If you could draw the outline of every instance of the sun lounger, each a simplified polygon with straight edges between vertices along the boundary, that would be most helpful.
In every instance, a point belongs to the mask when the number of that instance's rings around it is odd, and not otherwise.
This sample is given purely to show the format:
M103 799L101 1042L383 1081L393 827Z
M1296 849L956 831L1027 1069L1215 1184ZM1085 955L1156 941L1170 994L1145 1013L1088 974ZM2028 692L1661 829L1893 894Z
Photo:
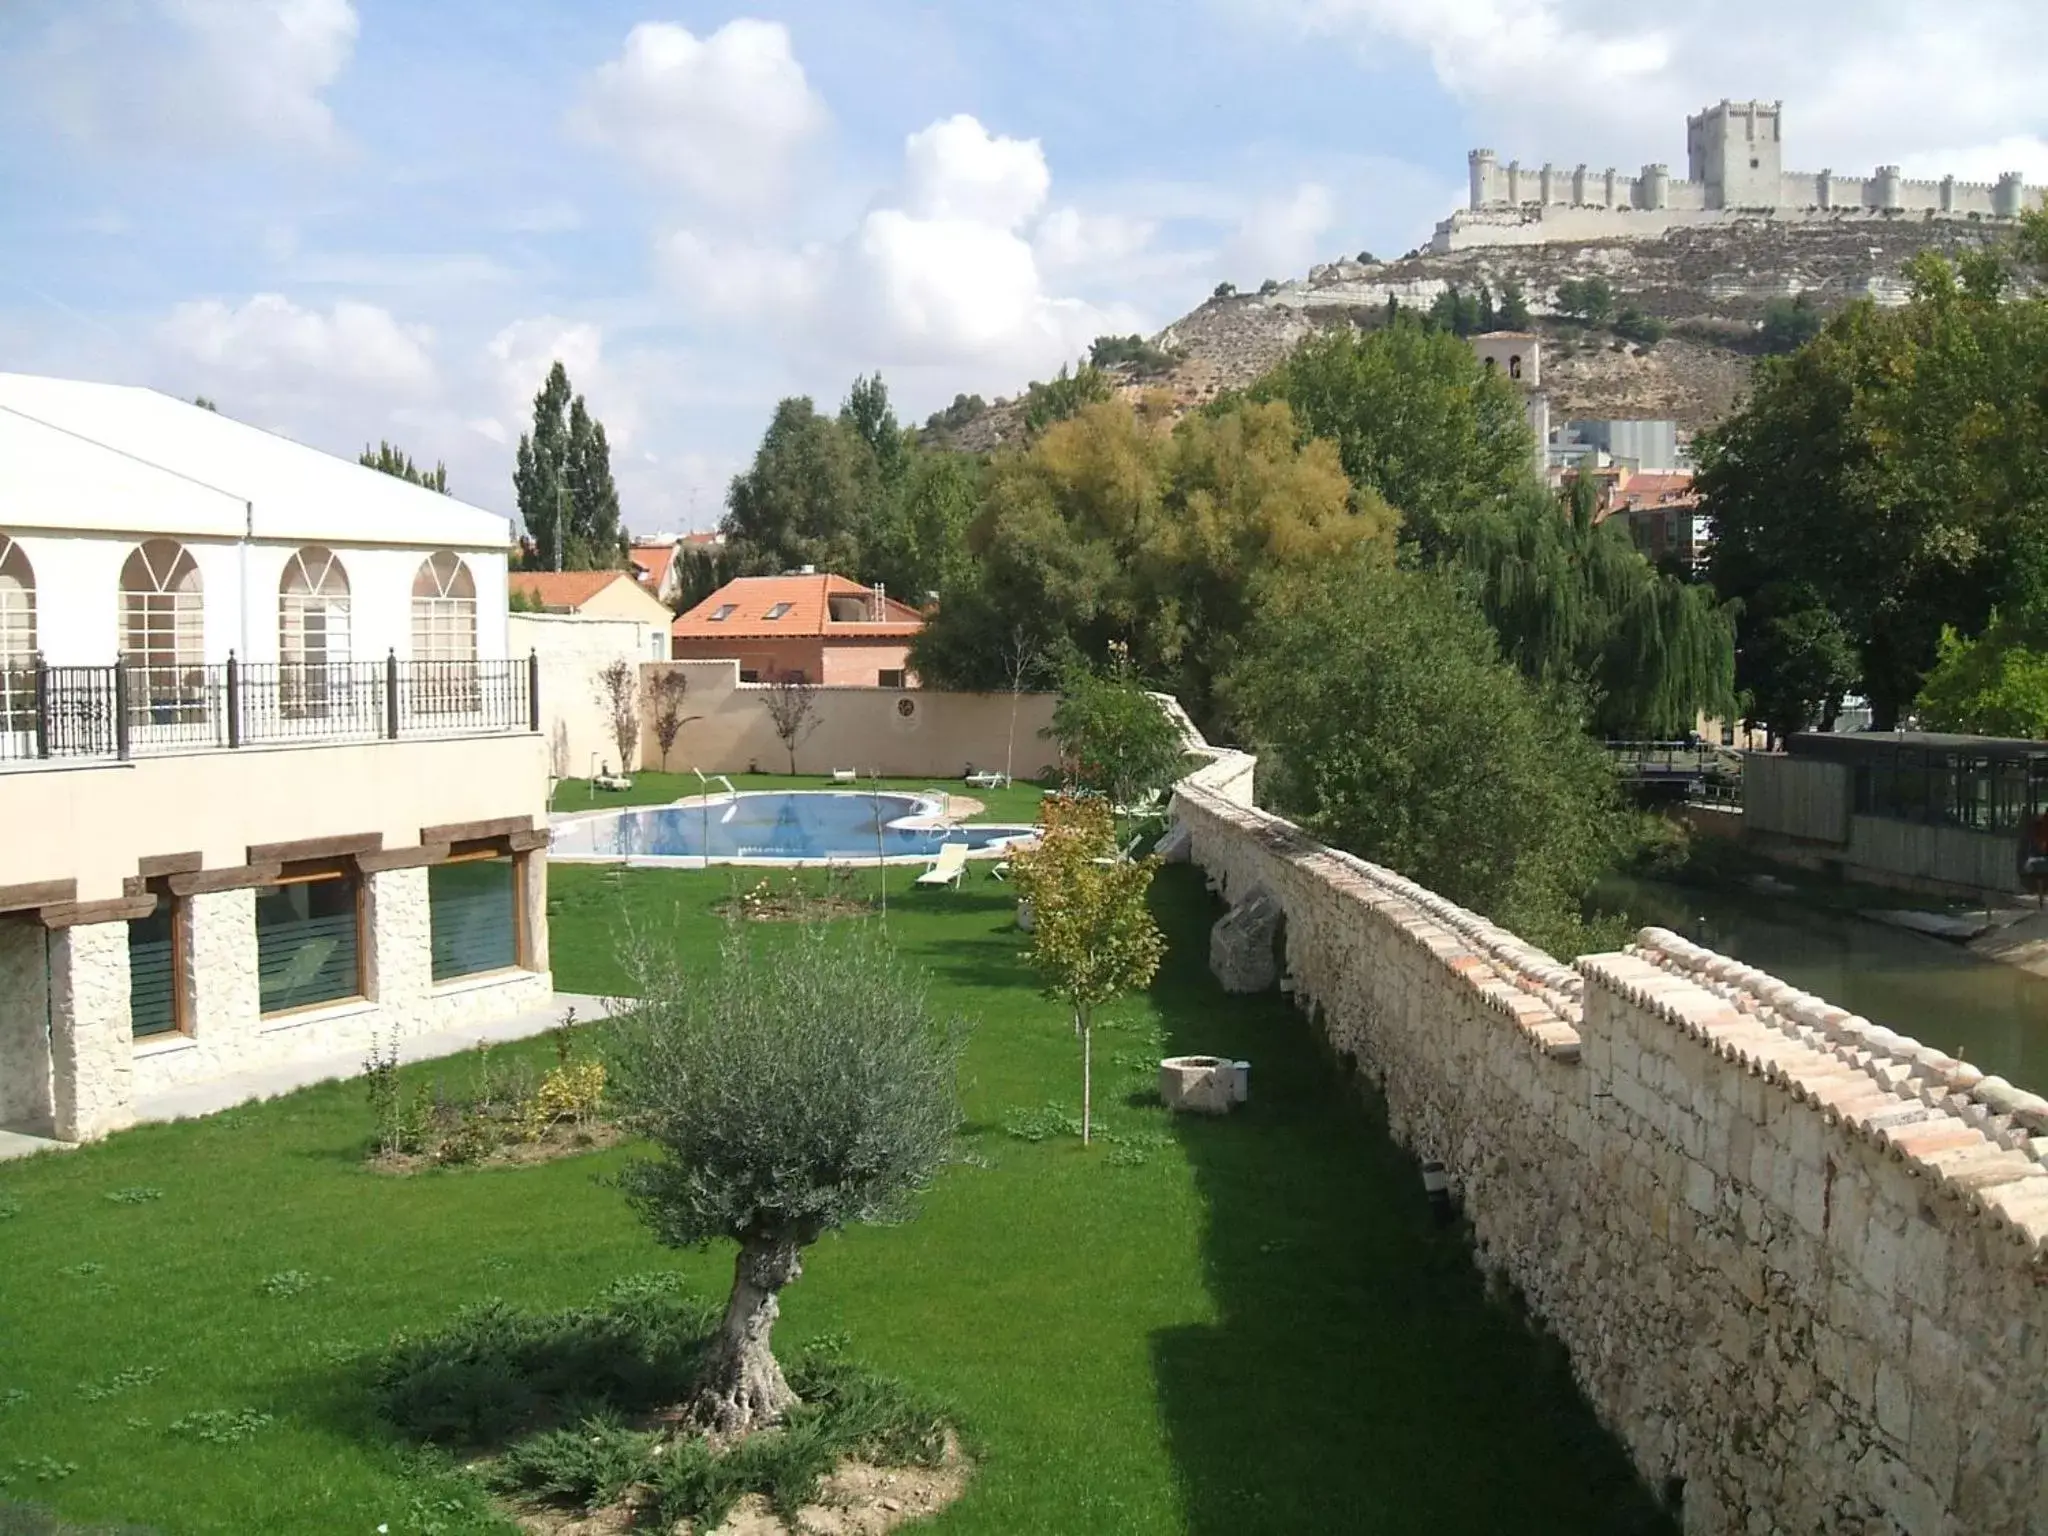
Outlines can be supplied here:
M991 771L983 771L967 774L964 782L970 787L984 789L1006 788L1012 781L1009 775Z
M838 784L849 784L857 781L858 773L857 769L833 769L831 773L831 782Z
M914 881L918 885L952 885L957 889L966 869L968 845L964 843L942 843L933 864Z

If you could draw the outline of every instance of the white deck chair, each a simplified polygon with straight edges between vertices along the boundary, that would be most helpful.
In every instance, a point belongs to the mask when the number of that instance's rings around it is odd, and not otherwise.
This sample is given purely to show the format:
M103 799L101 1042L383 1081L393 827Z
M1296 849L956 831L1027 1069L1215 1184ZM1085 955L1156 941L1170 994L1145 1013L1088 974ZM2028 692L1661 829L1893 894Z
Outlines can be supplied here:
M952 885L957 889L966 870L968 847L967 843L943 843L931 866L914 880L916 885Z
M857 769L832 769L831 774L831 782L838 784L848 784L857 782L858 774Z

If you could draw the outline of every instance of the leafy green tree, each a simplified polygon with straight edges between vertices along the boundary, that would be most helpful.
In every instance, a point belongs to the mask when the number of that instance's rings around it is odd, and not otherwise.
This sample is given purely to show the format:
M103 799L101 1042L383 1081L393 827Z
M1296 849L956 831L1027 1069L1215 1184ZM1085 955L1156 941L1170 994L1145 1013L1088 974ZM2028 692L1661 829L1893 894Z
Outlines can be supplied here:
M1981 633L1994 606L2017 611L2048 592L2048 405L2039 384L2048 374L2048 303L2009 294L2008 270L1995 254L1972 255L1955 264L1925 253L1911 265L1912 299L1895 310L1860 301L1839 312L1799 352L1760 363L1753 392L1740 410L1698 444L1702 500L1716 532L1710 566L1717 589L1763 619L1754 599L1768 586L1794 575L1834 617L1857 651L1859 677L1879 728L1890 728L1919 692L1945 626L1965 635Z
M629 953L638 1003L618 1022L608 1086L628 1128L651 1141L655 1155L630 1162L618 1178L631 1204L660 1243L685 1248L729 1240L738 1244L732 1288L721 1328L706 1352L687 1412L696 1425L727 1435L778 1422L798 1402L771 1349L781 1290L800 1276L803 1251L825 1233L850 1224L898 1217L951 1158L960 1117L956 1071L965 1030L932 1014L919 985L876 936L853 924L840 932L810 929L766 952L737 924L729 931L718 967L685 966L673 952L649 944Z
M1140 334L1098 336L1091 345L1088 360L1091 366L1104 370L1127 364L1132 366L1142 373L1154 373L1164 371L1172 365L1172 355L1146 341Z
M905 476L865 556L865 579L880 581L905 601L917 603L971 575L966 533L980 506L980 470L975 460L964 454L920 449L909 456Z
M1499 325L1503 330L1528 330L1533 320L1520 284L1511 279L1503 283L1499 314Z
M1632 305L1621 309L1613 320L1613 330L1616 335L1645 347L1652 347L1665 338L1668 329L1664 321Z
M1212 292L1212 300L1221 300L1233 297L1237 294L1237 288L1233 283L1226 281L1218 283Z
M1180 774L1184 748L1178 730L1138 679L1125 650L1114 646L1108 667L1100 673L1081 667L1071 668L1063 680L1061 696L1055 708L1051 730L1074 786L1106 796L1112 807L1133 807L1167 788Z
M1596 523L1596 482L1582 474L1561 500L1533 488L1503 512L1475 521L1458 563L1476 577L1479 602L1506 655L1534 682L1581 687L1590 701L1592 727L1609 738L1668 738L1690 731L1701 711L1727 719L1734 714L1734 616L1716 602L1712 590L1656 571L1617 522Z
M1588 278L1571 280L1560 283L1557 289L1556 308L1561 315L1579 319L1596 326L1605 324L1615 313L1616 298L1612 285L1605 277L1597 274Z
M880 497L885 500L897 493L908 475L910 449L904 433L899 427L882 376L878 374L857 377L840 409L839 423L852 432L866 445L875 462Z
M732 480L722 527L734 559L744 573L773 573L809 565L862 580L863 537L882 489L879 466L868 443L849 422L820 415L806 396L780 401L749 469Z
M1779 355L1796 351L1818 334L1825 319L1806 294L1790 298L1776 297L1766 302L1759 330L1759 341L1766 354Z
M611 476L608 444L603 426L591 415L582 396L574 393L564 365L556 360L535 399L533 430L521 437L516 456L515 490L522 520L535 543L537 565L544 570L612 569L624 563L624 543L617 492Z
M1809 584L1779 581L1765 586L1749 606L1737 659L1737 682L1749 699L1748 718L1763 722L1771 734L1781 739L1816 725L1830 726L1844 696L1856 685L1857 653L1837 614L1821 604Z
M1285 400L1304 439L1328 438L1337 444L1344 469L1357 490L1376 494L1401 514L1403 540L1428 560L1454 553L1474 518L1500 507L1531 480L1533 449L1521 399L1513 384L1483 368L1470 347L1453 335L1432 332L1404 312L1387 326L1366 333L1336 332L1311 338L1249 392L1253 400Z
M1035 433L1073 416L1086 406L1108 400L1112 392L1110 381L1100 368L1085 363L1070 372L1064 363L1052 381L1029 383L1025 400L1024 420L1027 431Z
M926 430L933 433L957 430L986 412L987 404L980 395L956 394L952 403L943 409L934 413L927 419Z
M366 445L358 460L359 464L444 494L448 493L447 475L444 463L437 463L432 471L422 470L403 452L387 442L381 441L374 451Z
M1166 681L1198 720L1211 719L1211 684L1244 621L1248 586L1261 568L1325 559L1365 543L1390 551L1395 515L1374 495L1354 496L1330 443L1302 443L1285 403L1238 400L1167 428L1161 415L1114 401L1093 405L991 463L979 511L967 533L971 563L956 569L912 655L920 676L939 686L989 690L1009 686L1001 659L1016 634L1052 668L1108 656L1111 642L1126 643L1140 670Z
M1613 773L1565 689L1534 686L1501 657L1486 619L1448 576L1399 570L1358 558L1272 578L1226 688L1234 716L1261 756L1262 796L1335 844L1393 869L1563 955L1581 941L1583 900L1629 844L1634 822L1618 805Z
M1031 959L1049 992L1069 1005L1082 1050L1083 1079L1081 1133L1084 1147L1092 1141L1092 1028L1098 1008L1123 994L1149 985L1163 957L1165 944L1146 900L1158 861L1116 858L1112 815L1104 801L1088 797L1050 796L1041 807L1041 833L1036 845L1012 858L1018 892L1032 907Z
M1966 639L1950 627L1939 638L1936 665L1927 677L1917 704L1923 725L1938 730L2027 739L2048 738L2048 627L2030 616L2011 618L1995 613L1982 636Z

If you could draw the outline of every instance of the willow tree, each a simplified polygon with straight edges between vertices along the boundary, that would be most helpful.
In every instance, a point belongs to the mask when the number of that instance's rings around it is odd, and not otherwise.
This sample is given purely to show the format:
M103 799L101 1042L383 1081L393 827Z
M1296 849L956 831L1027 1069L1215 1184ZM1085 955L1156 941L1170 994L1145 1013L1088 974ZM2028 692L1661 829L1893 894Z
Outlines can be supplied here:
M1501 513L1476 520L1468 530L1460 562L1505 653L1533 682L1574 682L1590 693L1593 729L1610 737L1667 737L1691 730L1700 713L1727 717L1735 711L1733 611L1717 602L1711 589L1660 572L1645 559L1618 524L1596 524L1595 483L1582 476L1559 503L1546 494L1527 492Z
M733 1285L721 1328L706 1350L686 1413L692 1423L724 1434L776 1423L799 1401L772 1353L780 1290L800 1277L802 1251L830 1229L900 1215L949 1159L960 1119L956 1069L965 1030L931 1013L920 989L876 935L809 930L758 955L736 925L715 968L685 970L665 951L629 955L639 1002L622 1021L611 1064L624 1123L651 1142L657 1155L630 1162L619 1178L628 1198L659 1242L684 1248L730 1239L737 1244Z

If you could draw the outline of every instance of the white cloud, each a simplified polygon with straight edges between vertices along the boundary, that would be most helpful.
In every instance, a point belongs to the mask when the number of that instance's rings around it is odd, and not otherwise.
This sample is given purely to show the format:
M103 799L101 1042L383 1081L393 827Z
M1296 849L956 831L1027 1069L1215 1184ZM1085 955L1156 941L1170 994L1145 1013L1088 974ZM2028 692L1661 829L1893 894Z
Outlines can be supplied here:
M1017 229L1041 209L1049 192L1051 176L1039 142L992 135L974 117L961 114L934 123L907 137L901 198L904 209L919 220L971 222L1002 229Z
M1303 274L1312 262L1329 254L1322 249L1322 238L1335 222L1336 206L1330 190L1317 182L1302 183L1285 197L1258 202L1245 213L1236 232L1226 244L1224 258L1228 270L1242 275L1234 280L1254 285L1268 278L1286 279Z
M1286 18L1310 34L1350 37L1370 63L1406 68L1403 48L1421 53L1445 89L1468 105L1477 131L1505 157L1633 168L1651 160L1684 170L1683 116L1728 95L1783 100L1786 168L1864 174L1881 161L1911 164L1935 175L1950 167L1977 180L2000 151L2040 164L2040 102L2048 89L2048 9L2031 0L1965 0L1939 7L1916 0L1783 0L1765 16L1732 0L1649 7L1610 0L1217 0L1261 27Z
M314 388L324 379L417 397L433 391L438 377L431 354L432 333L424 326L402 324L383 308L345 300L324 311L299 306L275 293L257 295L238 307L211 299L180 303L158 327L158 340L178 355L218 375L234 376L288 392Z
M1049 272L1085 272L1119 268L1145 251L1158 233L1155 221L1116 213L1088 213L1067 205L1050 210L1039 222L1033 237L1033 248L1041 268Z
M495 408L493 416L472 422L472 429L496 442L512 442L531 426L533 397L539 392L554 361L562 361L576 393L582 393L606 425L608 439L615 449L630 441L639 419L634 403L615 389L605 364L603 331L597 325L548 315L515 321L499 330L483 348L487 394Z
M717 207L756 208L772 204L786 186L795 152L823 126L826 114L791 49L789 33L782 24L741 18L701 39L675 24L648 22L633 27L619 57L595 69L569 122L582 138L612 148L655 178L678 184Z
M780 319L801 319L807 315L830 269L830 253L813 246L795 252L755 242L723 240L683 228L659 238L656 259L665 279L707 319L730 324L773 323Z
M331 149L340 137L324 95L350 62L360 22L351 0L151 0L142 7L90 0L70 7L15 62L22 92L63 132L127 149L150 147L238 147L250 141Z

